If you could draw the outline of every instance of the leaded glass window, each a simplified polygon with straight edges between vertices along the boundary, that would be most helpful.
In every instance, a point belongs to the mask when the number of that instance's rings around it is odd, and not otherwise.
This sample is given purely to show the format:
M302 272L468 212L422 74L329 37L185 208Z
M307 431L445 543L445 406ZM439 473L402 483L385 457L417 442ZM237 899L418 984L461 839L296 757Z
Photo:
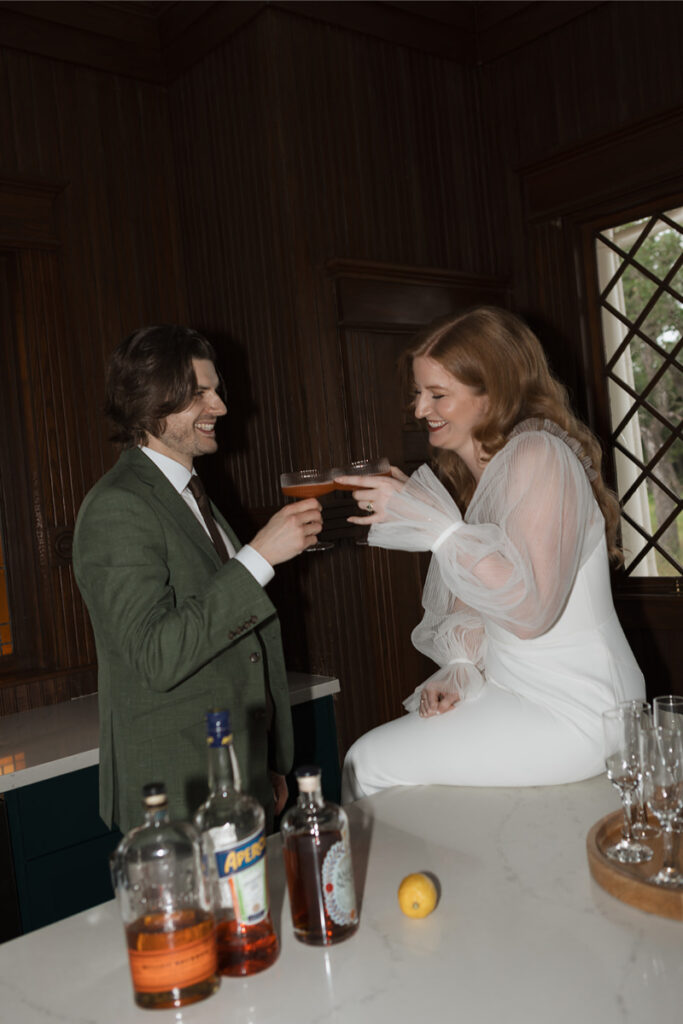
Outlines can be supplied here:
M615 461L617 487L622 509L622 535L627 573L634 576L677 576L683 573L683 524L681 488L683 470L683 208L663 211L599 231L595 236L605 368L608 389L612 447Z

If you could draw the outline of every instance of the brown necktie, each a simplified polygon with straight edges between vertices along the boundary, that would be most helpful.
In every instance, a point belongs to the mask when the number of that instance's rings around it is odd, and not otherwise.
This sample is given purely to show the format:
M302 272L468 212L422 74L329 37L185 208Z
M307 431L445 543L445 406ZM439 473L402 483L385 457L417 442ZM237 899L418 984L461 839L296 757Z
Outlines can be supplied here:
M208 530L212 541L217 552L223 563L226 563L230 557L225 544L212 513L209 500L202 483L200 479L197 475L193 475L189 482L188 487L195 499Z

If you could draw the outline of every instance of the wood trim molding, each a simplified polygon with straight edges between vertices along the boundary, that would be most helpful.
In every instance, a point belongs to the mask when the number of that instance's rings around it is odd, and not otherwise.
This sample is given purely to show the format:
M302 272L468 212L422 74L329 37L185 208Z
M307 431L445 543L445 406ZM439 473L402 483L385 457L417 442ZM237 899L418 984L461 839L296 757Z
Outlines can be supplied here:
M340 328L359 327L375 330L400 331L409 333L442 315L447 315L455 308L488 303L499 304L503 293L510 305L511 291L506 281L452 271L446 269L385 264L362 260L334 259L326 263L326 271L334 279L337 305L337 323Z
M341 0L343 2L273 2L271 6L366 35L374 36L386 42L426 52L457 63L473 65L477 63L478 53L474 4L450 5L458 19L458 24L423 15L418 4L399 4Z
M575 0L571 3L543 2L438 4L400 3L363 0L288 2L281 0L144 0L132 3L109 0L81 0L77 3L54 3L1 0L0 5L0 37L5 47L162 85L172 82L264 10L272 9L377 39L394 46L408 48L473 69L490 63L526 45L603 5L606 0Z
M638 203L641 193L675 191L681 188L683 173L683 151L678 141L683 137L683 110L678 108L655 118L643 121L570 150L566 150L545 161L516 170L520 178L526 219L532 223L573 214L595 215L600 204L610 203L613 211L616 194L624 209Z

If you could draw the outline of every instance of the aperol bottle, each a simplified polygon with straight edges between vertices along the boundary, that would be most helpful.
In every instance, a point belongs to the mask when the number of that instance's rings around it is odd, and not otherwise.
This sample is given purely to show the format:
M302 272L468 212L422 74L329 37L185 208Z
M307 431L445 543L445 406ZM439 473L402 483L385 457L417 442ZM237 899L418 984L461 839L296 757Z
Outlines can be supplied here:
M202 847L213 892L213 905L216 918L219 970L223 975L242 976L257 973L274 963L279 953L279 942L273 925L269 907L266 862L265 813L258 800L241 791L239 768L232 741L229 712L225 709L206 713L210 795L196 812L195 823L200 833Z
M166 790L163 783L152 783L143 787L144 824L131 830L121 841L111 858L112 878L124 924L135 1002L143 1008L178 1008L206 998L216 991L220 982L217 964L216 932L209 891L204 874L198 833L190 824L169 821Z
M293 926L296 938L306 944L326 946L337 943L351 936L359 926L349 838L348 819L342 807L323 799L321 788L321 771L316 765L298 768L296 773L299 792L297 804L286 812L281 823L281 831Z

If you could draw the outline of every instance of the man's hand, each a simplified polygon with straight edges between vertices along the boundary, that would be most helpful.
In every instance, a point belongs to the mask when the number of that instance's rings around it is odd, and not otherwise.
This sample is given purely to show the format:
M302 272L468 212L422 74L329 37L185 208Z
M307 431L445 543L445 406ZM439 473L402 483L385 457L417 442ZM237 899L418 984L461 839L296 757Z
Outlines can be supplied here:
M273 566L286 561L301 553L305 548L315 543L318 534L322 528L321 504L314 498L309 498L286 505L280 509L256 535L249 544Z

